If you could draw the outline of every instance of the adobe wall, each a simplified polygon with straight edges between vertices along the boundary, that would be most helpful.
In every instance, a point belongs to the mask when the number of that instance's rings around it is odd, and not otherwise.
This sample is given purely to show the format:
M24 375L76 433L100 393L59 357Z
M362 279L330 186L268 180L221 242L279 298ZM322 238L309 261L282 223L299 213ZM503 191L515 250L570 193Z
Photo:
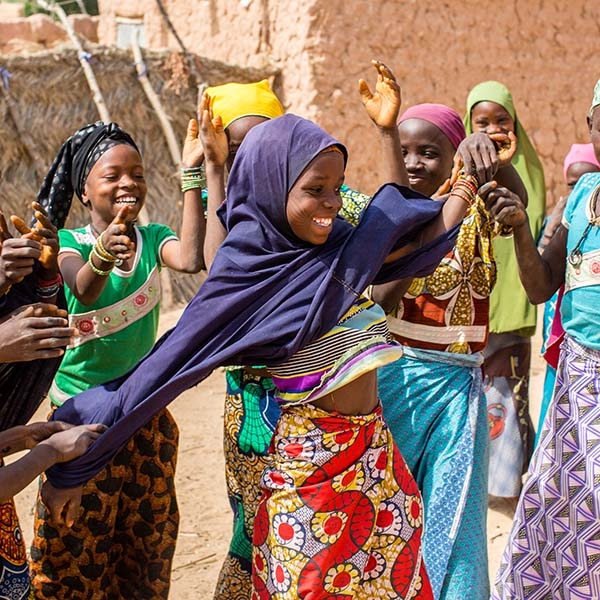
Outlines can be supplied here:
M588 141L585 117L594 84L600 76L594 51L600 38L600 3L572 0L566 10L564 0L510 0L500 3L465 0L458 2L435 0L345 0L162 0L178 32L190 51L232 63L256 66L268 61L281 68L282 99L287 109L315 119L349 146L351 158L347 174L348 183L371 193L380 181L376 133L363 112L356 89L358 78L366 76L371 84L375 83L369 60L377 58L392 66L403 88L403 107L426 101L448 103L462 114L467 93L474 84L487 79L499 79L512 90L519 117L539 151L546 171L550 204L562 191L562 161L571 143ZM101 20L99 31L100 43L114 43L113 15L127 12L145 15L149 46L177 45L155 8L142 0L100 0Z

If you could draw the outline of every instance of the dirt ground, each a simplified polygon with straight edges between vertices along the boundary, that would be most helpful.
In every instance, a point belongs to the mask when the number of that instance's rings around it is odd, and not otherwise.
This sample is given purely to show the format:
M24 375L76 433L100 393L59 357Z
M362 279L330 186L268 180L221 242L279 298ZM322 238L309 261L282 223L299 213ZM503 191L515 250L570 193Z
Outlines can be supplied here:
M225 385L223 372L217 371L197 387L187 391L170 406L180 429L180 443L177 473L177 490L181 516L181 524L174 562L170 597L174 600L210 600L222 561L227 551L232 522L226 492L222 446L223 403ZM506 540L511 522L509 518L498 512L490 510L488 514L488 542L491 578L495 574ZM26 543L30 543L32 530L33 508L38 482L34 482L16 497L17 506ZM538 353L540 342L537 336L534 341L531 387L531 411L534 424L537 424L543 377L543 362ZM169 329L175 322L181 312L171 311L161 316L161 330ZM44 420L48 407L44 404L32 420Z

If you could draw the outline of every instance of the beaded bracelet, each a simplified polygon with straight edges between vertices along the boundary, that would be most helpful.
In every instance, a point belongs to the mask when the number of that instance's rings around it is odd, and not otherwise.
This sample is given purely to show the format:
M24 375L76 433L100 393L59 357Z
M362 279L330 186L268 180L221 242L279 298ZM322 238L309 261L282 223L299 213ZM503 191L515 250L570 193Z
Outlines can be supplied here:
M97 247L97 256L105 262L116 262L117 258L111 253L106 249L103 243L102 238L103 233L101 233L96 240L95 248Z
M470 207L473 205L476 199L476 189L474 193L472 184L463 179L459 178L453 185L450 194L458 197L465 202Z
M55 285L63 285L63 280L61 274L57 273L55 277L49 280L46 280L38 277L38 287L44 288L47 287L51 287Z
M102 270L96 267L93 263L92 257L92 253L90 253L90 254L87 261L93 272L97 275L102 276L104 277L109 275L112 271L112 267L113 265L107 270Z
M96 244L92 248L92 253L98 258L102 261L110 264L113 265L115 264L117 260L116 258L111 256L111 258L106 257L100 250Z
M477 179L474 175L468 174L461 170L458 175L457 180L462 182L468 185L473 195L477 195L478 190L479 186L479 183Z
M36 285L36 292L38 296L43 299L47 299L52 298L58 294L62 286L59 284L53 284L55 285L41 287Z
M47 280L39 278L36 287L35 286L36 293L40 298L47 299L51 298L57 295L61 288L63 284L63 280L59 272L53 279Z
M181 190L184 192L194 189L202 189L206 188L206 179L204 169L202 165L198 167L181 168Z

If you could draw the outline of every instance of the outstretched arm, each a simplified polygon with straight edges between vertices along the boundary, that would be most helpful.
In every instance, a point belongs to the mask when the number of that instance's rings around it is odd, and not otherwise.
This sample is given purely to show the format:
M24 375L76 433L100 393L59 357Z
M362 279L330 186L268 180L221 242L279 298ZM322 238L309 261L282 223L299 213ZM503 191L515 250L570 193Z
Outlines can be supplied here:
M534 304L538 304L548 301L564 281L566 260L566 249L567 231L561 224L541 256L538 250L530 228L528 219L524 204L517 195L506 188L497 186L495 182L483 185L479 192L484 201L491 215L498 223L512 227L515 251L519 269L519 276L529 299Z
M0 469L0 503L11 498L24 488L40 474L54 463L67 461L83 454L100 435L106 429L104 425L85 425L74 427L66 423L57 421L53 422L34 423L24 426L15 427L0 433L0 456L5 456L26 449L31 449L26 455L12 463Z
M401 103L401 93L400 88L392 71L385 65L379 61L373 59L372 64L377 72L377 80L374 94L364 79L360 79L358 84L362 102L369 116L378 128L380 134L384 171L384 181L408 186L408 178L403 157L397 125L397 121Z

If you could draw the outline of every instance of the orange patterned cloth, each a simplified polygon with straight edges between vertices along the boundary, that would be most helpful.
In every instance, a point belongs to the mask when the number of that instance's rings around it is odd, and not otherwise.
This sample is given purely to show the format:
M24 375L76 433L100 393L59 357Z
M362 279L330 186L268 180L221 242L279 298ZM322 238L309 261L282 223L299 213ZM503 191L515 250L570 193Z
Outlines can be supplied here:
M12 499L0 504L0 598L7 598L19 600L23 600L29 597L30 587L29 569L27 561L26 550L15 507L14 501Z
M402 301L388 316L388 323L393 336L404 345L417 348L467 354L482 351L487 342L489 326L489 296L496 279L496 268L492 252L491 239L493 235L493 224L481 200L478 196L462 224L455 247L442 261L434 273L427 277L414 279Z

